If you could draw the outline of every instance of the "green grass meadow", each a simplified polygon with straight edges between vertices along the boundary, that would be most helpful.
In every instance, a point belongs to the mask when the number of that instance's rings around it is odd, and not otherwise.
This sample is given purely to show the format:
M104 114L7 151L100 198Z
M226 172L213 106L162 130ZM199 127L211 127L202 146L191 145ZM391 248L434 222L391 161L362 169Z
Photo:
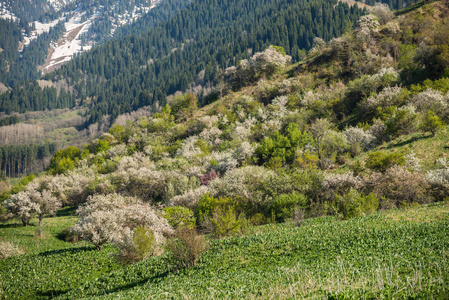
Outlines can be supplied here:
M0 225L0 233L3 240L13 242L24 250L26 254L0 260L0 299L80 299L87 298L110 299L332 299L447 299L449 294L449 206L446 202L410 208L378 212L370 216L357 218L346 221L338 221L332 217L325 217L305 220L303 227L296 227L290 222L253 227L246 236L210 241L210 249L202 255L197 265L190 269L177 270L171 256L167 254L138 263L126 266L118 264L113 257L115 249L109 246L100 252L83 242L71 244L56 238L60 232L75 222L76 218L71 215L44 219L45 235L41 240L36 237L36 226L24 227L12 222Z

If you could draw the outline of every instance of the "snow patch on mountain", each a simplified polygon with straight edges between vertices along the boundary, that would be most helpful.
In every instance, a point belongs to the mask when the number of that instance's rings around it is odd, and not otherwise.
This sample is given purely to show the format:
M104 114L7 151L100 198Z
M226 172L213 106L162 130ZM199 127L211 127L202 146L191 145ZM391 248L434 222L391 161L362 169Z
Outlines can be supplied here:
M0 18L9 20L18 21L19 19L12 13L3 5L1 5L0 8Z
M41 69L42 73L46 73L52 71L58 66L71 60L75 54L91 49L92 45L83 45L80 37L81 37L83 33L87 32L92 22L98 15L96 14L84 22L80 22L83 14L77 14L65 23L66 31L62 37L56 42L52 43L47 61Z
M34 24L36 29L30 33L29 37L24 34L24 39L20 46L19 47L19 52L22 52L25 46L29 45L31 41L35 39L40 35L45 32L49 32L49 30L57 24L62 18L61 19L57 19L48 23L42 23L38 21L35 21Z

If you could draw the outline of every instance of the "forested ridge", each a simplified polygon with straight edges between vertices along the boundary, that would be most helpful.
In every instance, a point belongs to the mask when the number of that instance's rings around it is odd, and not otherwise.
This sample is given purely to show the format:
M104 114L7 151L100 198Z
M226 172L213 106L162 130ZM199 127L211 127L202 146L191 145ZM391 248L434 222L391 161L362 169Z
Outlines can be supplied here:
M0 53L0 81L10 87L28 80L35 80L40 78L40 73L37 67L43 64L46 58L52 41L57 41L65 30L64 24L63 22L59 22L47 32L43 33L29 43L29 45L25 46L21 53L18 52L19 42L22 40L21 29L17 24L2 20L0 20L0 25L3 31L3 25L7 29L4 35L12 35L15 39L6 39L6 49ZM0 40L4 41L2 36Z
M320 36L327 40L341 34L348 26L352 27L363 11L354 6L350 8L347 4L323 1L310 2L299 0L288 2L278 0L262 1L209 1L195 1L164 23L138 36L134 35L111 41L94 49L46 77L52 80L67 79L75 86L80 103L91 106L91 123L98 121L103 115L111 115L113 119L118 115L157 101L163 104L166 96L180 90L186 90L201 70L205 70L203 85L216 82L218 75L218 67L222 69L250 55L247 51L259 51L271 44L283 46L296 61L304 55L302 49L310 49L314 36ZM30 97L18 99L14 91L1 95L0 110L8 112L34 110L33 106L29 102ZM58 102L56 96L49 103ZM91 98L91 103L85 102Z

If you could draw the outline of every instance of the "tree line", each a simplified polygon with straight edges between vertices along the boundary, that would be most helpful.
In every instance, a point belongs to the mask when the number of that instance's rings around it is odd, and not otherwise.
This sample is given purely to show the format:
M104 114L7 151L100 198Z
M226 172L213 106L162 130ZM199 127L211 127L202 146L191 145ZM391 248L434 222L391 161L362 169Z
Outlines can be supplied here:
M8 145L4 146L0 146L0 169L4 176L13 177L20 175L27 174L37 171L42 171L45 167L43 164L43 159L52 155L56 152L57 146L55 142L47 142L43 144Z

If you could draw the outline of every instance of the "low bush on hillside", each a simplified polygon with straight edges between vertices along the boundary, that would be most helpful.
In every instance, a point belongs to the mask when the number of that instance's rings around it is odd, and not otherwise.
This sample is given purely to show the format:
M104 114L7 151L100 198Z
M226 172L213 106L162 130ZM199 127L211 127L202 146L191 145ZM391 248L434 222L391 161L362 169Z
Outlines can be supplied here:
M166 248L172 255L176 260L177 265L182 268L193 267L196 263L199 257L203 252L207 250L209 246L207 241L203 235L199 235L195 229L184 227L179 227L175 232L174 237L167 241Z

